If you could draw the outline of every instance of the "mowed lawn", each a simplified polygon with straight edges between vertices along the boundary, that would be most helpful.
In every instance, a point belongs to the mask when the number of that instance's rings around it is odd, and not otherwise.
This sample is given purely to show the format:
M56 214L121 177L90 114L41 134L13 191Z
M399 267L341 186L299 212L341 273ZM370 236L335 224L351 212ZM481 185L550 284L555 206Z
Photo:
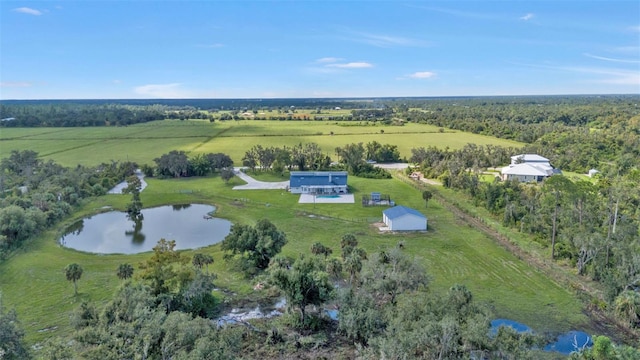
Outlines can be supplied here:
M442 292L457 283L467 285L480 301L489 305L498 317L505 317L525 323L539 331L562 331L586 326L587 318L581 313L581 304L574 295L509 253L478 231L462 223L435 201L431 201L426 209L418 191L398 180L374 180L349 177L349 184L356 197L356 204L297 204L298 197L281 190L233 191L232 186L241 182L237 177L227 184L217 177L166 180L148 179L149 186L142 192L142 202L148 207L171 203L206 203L218 206L217 215L235 223L252 224L263 217L269 219L288 235L288 243L282 251L287 255L309 254L311 244L318 241L332 248L335 256L339 256L340 237L353 232L362 246L370 253L392 247L403 241L407 253L419 257L432 278L431 290ZM52 334L69 334L69 315L83 300L106 303L120 283L115 274L118 264L128 262L136 266L151 254L123 255L98 255L83 253L61 247L56 242L62 227L41 236L0 265L0 288L5 306L15 307L32 343L42 341ZM381 219L382 208L373 207L365 208L358 203L360 195L381 190L398 203L418 209L429 217L429 231L422 233L382 234L371 224ZM198 250L213 255L215 262L209 269L218 275L216 285L238 293L237 298L254 297L253 283L231 269L230 264L224 261L218 244ZM127 195L107 195L87 203L75 217L86 216L106 206L121 208L129 201ZM73 296L73 286L64 278L63 268L74 261L84 267L77 298ZM184 255L189 256L195 251L185 251Z
M382 144L397 145L402 157L410 158L411 148L433 146L457 149L468 143L483 145L488 144L519 147L522 143L485 136L449 130L441 132L438 127L422 124L407 124L403 126L378 125L364 122L306 121L270 121L248 120L217 122L197 120L182 121L176 120L165 120L123 127L59 128L4 128L0 129L0 158L8 156L12 150L36 150L43 159L51 159L65 166L94 165L104 162L129 160L142 164L153 164L153 159L172 150L181 150L193 155L200 153L221 152L230 155L237 165L241 165L244 154L253 146L259 144L265 147L274 146L280 147L312 142L317 143L325 153L335 159L335 148L353 143L377 141Z

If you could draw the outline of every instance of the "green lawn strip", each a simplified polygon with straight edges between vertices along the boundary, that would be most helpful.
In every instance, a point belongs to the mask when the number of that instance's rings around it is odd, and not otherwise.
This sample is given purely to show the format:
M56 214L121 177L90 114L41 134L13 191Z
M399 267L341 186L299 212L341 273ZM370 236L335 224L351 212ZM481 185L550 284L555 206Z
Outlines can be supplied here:
M64 152L76 149L91 149L88 151L94 151L103 142L94 140L41 140L21 139L23 138L15 140L4 140L0 142L0 158L8 157L13 150L23 151L24 150L29 150L37 152L42 157L46 157L49 153L54 157ZM64 166L63 162L58 162L56 157L56 162Z
M246 173L256 180L261 181L270 182L274 182L289 181L289 173L286 171L282 174L271 171L267 171L255 170L257 171L246 170Z
M132 161L141 164L145 164L156 165L152 160L159 157L164 153L174 150L178 150L189 151L203 142L207 138L174 138L176 139L146 140L118 139L102 141L92 147L86 147L73 149L53 154L53 155L43 157L46 159L51 159L65 166L74 166L78 164L90 166L113 161Z
M403 240L407 252L423 259L428 272L433 277L432 290L441 292L458 282L467 285L478 299L492 306L499 317L506 317L525 323L538 331L551 330L561 331L585 322L580 305L574 296L530 266L519 260L478 231L457 220L451 213L432 200L426 209L419 193L409 185L397 180L373 180L349 177L349 185L356 193L356 204L297 204L298 196L280 190L234 191L231 187L242 182L235 178L227 185L218 177L185 179L147 179L149 186L140 194L146 208L163 204L202 203L217 205L217 215L237 223L254 224L259 218L268 218L288 235L289 242L282 251L286 255L309 254L311 243L319 241L333 248L334 256L340 256L339 243L343 234L354 233L363 247L370 253L394 246ZM120 283L115 274L118 265L126 261L136 267L150 253L131 255L93 255L59 247L56 240L62 230L63 226L40 236L0 265L0 288L6 305L17 309L20 318L26 329L29 342L36 343L54 334L69 334L69 314L83 300L106 303ZM358 203L360 195L372 191L388 192L396 202L423 211L429 218L430 229L427 233L381 234L370 223L381 219L382 207L363 207ZM232 269L232 264L223 260L218 244L197 250L211 254L215 260L209 270L217 275L216 285L238 294L240 298L257 296L252 289L254 284ZM110 206L122 209L129 200L127 195L111 195L98 198L84 205L73 218L78 218ZM79 283L79 297L74 299L72 284L65 280L63 268L74 261L84 267L84 273ZM56 330L38 332L49 327ZM195 251L185 251L188 256ZM219 297L228 296L217 292Z
M32 137L41 135L46 134L58 134L60 135L74 128L10 128L4 127L0 129L0 140L4 141L5 140L28 139Z

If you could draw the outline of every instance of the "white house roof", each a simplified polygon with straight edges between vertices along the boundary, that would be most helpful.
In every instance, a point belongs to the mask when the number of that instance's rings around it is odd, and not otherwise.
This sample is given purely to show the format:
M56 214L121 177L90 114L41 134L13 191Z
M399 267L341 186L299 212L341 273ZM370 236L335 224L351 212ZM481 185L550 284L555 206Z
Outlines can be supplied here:
M519 160L525 162L550 162L550 160L542 156L535 154L519 154L521 155L516 155L511 157L512 161L517 161Z
M503 168L501 172L504 175L510 175L533 176L547 176L551 175L552 169L550 166L540 165L536 165L525 163L518 164L509 166Z
M387 218L392 220L403 216L407 214L410 214L426 219L426 216L414 209L399 205L385 210L384 209L383 213Z

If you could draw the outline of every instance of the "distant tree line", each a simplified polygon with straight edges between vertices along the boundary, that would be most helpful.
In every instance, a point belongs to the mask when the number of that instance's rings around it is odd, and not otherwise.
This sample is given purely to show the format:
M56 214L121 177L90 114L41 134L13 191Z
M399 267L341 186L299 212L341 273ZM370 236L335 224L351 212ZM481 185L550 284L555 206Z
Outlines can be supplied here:
M170 119L184 120L189 119L203 119L213 121L213 116L207 113L194 108L187 108L183 107L175 108L164 105L148 105L144 106L124 104L77 104L73 103L49 104L36 104L28 103L8 104L0 103L0 127L77 127L100 126L123 126L159 120Z

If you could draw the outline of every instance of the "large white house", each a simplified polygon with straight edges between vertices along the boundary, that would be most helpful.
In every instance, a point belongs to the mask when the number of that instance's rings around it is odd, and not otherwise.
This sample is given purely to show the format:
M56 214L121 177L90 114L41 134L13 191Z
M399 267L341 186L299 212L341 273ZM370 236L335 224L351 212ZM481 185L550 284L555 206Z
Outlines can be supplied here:
M522 163L539 164L545 164L549 165L550 164L550 160L542 156L535 154L519 154L521 155L516 155L511 157L511 165L514 165Z
M402 206L396 206L383 211L383 221L391 231L406 231L427 230L427 219L425 215L414 209Z
M511 157L511 165L502 168L501 173L503 180L512 180L516 179L522 182L539 182L552 175L561 173L560 170L554 168L550 163L549 159L536 154L519 154Z

